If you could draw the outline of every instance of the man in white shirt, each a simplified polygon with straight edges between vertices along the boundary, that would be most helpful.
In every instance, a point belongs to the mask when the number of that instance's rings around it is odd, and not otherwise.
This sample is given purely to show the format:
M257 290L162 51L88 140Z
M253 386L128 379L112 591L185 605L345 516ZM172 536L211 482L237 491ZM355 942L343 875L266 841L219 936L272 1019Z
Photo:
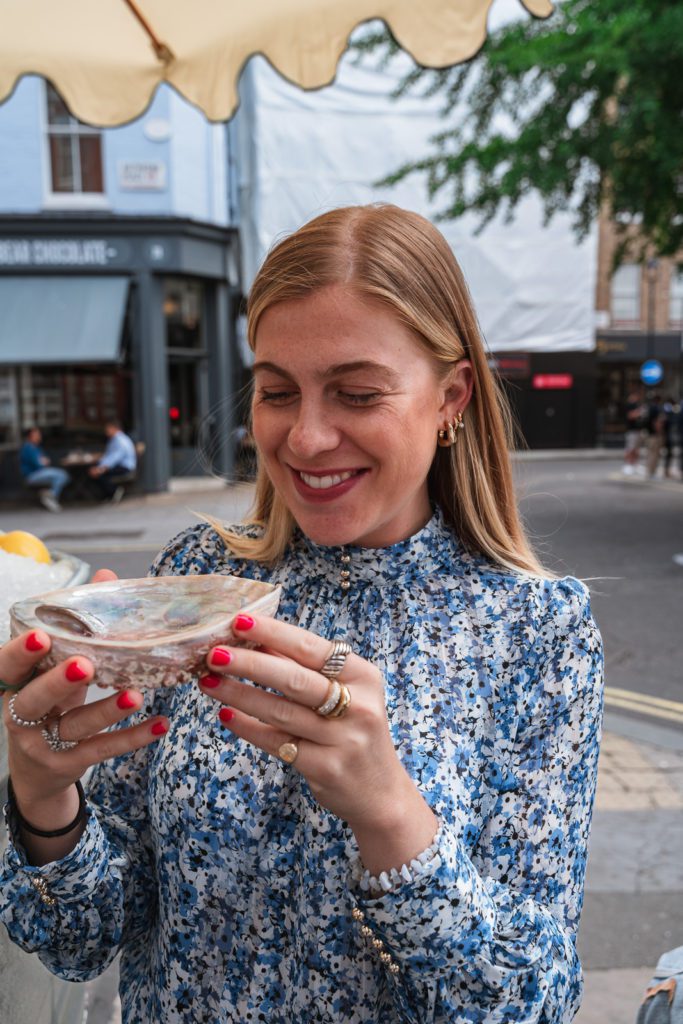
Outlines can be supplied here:
M102 494L103 499L118 503L123 496L122 478L128 479L131 473L135 473L137 466L137 455L134 443L130 437L123 432L121 424L116 421L108 421L104 428L107 442L103 456L96 465L91 468L89 472L94 479Z

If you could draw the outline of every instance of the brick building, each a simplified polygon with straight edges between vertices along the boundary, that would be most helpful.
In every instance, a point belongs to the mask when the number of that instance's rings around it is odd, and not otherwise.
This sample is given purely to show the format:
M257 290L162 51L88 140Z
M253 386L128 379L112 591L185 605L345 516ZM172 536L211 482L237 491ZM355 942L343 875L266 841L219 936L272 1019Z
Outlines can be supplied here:
M624 430L623 420L625 400L630 389L640 382L640 368L647 359L655 359L662 364L663 378L656 391L677 402L683 394L683 252L676 259L651 258L639 263L627 255L617 270L613 272L613 261L617 240L615 228L607 218L601 218L598 235L598 263L596 289L596 331L598 444L620 445Z

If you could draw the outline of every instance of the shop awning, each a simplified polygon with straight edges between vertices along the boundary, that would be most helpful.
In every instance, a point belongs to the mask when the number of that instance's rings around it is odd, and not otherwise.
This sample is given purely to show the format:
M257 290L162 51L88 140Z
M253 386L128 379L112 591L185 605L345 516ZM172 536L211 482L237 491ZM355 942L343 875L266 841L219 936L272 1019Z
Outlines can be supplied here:
M127 277L63 276L9 276L0 276L0 364L38 364L109 363L118 361L129 282Z

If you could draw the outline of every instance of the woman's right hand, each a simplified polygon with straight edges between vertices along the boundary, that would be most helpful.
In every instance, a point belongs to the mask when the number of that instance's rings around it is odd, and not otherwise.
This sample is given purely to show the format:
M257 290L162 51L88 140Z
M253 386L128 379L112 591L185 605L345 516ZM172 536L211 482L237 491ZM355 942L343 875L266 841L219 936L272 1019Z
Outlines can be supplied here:
M88 704L84 703L87 686L94 677L94 665L83 656L72 657L23 684L50 649L50 636L42 630L34 630L11 640L0 649L0 678L9 686L21 686L18 690L4 692L2 698L4 723L7 730L9 771L17 805L22 817L38 829L50 831L65 827L77 816L79 796L73 784L93 765L154 743L168 730L168 719L157 716L129 727L109 732L102 731L140 710L143 696L137 690L124 690ZM72 749L52 751L41 731L55 721L59 723L59 739L78 742ZM37 721L48 715L47 721L37 726L18 725L9 714L9 702L14 695L14 714L25 721ZM57 844L55 838L40 843Z

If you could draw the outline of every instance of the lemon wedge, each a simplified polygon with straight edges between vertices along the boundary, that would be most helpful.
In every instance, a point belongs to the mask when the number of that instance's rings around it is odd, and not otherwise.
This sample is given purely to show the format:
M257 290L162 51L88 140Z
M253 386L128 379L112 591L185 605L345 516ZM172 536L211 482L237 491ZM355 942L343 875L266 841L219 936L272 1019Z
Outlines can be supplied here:
M51 564L51 557L45 544L36 536L28 532L20 530L15 530L0 535L0 548L8 553L30 558L37 562Z

